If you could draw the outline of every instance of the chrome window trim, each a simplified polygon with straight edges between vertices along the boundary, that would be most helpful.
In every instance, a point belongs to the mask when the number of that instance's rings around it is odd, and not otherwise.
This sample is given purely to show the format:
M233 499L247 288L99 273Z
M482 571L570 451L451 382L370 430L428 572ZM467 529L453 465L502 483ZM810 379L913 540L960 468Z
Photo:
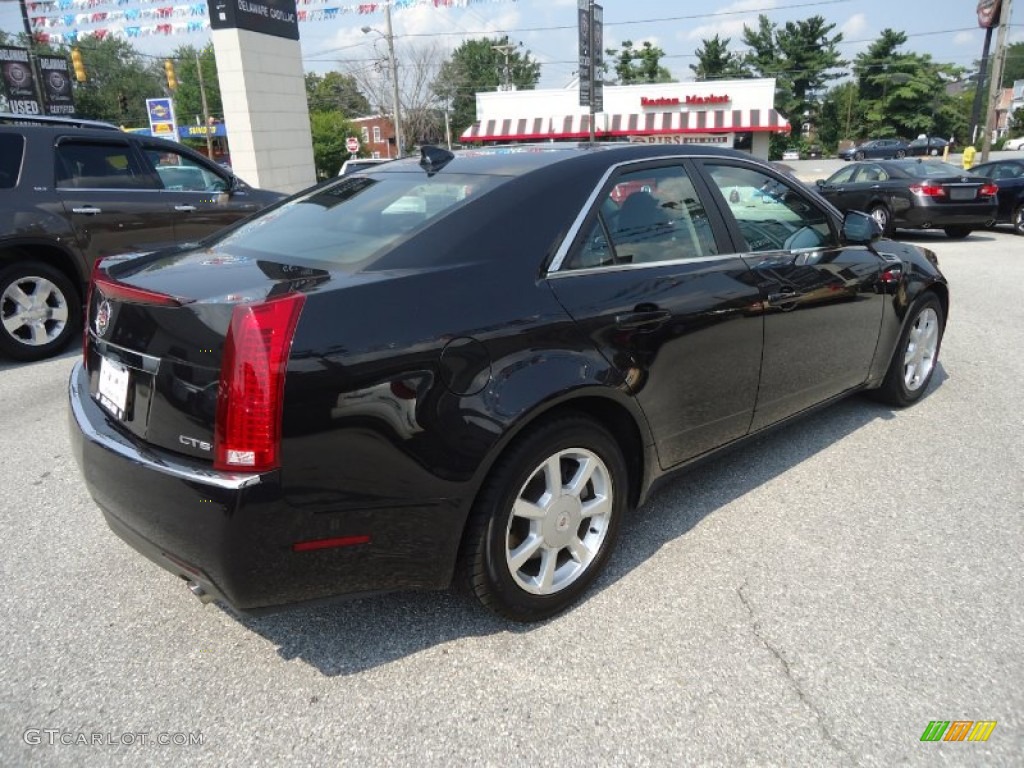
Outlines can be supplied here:
M742 253L728 253L689 258L669 259L653 262L646 262L635 264L626 263L567 270L547 274L547 278L562 279L578 275L586 275L599 273L656 268L675 265L700 264L706 264L723 261L734 260L744 260Z
M740 254L720 254L689 259L679 259L633 265L614 265L581 269L563 270L563 264L573 243L578 235L588 214L592 209L601 191L612 175L620 169L629 166L668 161L718 160L748 165L757 170L765 170L760 162L752 158L725 156L714 154L670 154L625 161L614 164L607 169L590 195L560 244L545 274L546 277L559 277L576 274L587 274L621 268L643 268L674 263L690 263L725 258L740 257Z

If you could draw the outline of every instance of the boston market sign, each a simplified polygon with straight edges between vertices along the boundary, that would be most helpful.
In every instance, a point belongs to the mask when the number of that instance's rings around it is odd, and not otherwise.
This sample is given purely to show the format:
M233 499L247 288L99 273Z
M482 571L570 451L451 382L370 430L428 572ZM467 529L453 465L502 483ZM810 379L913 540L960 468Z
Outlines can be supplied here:
M650 107L678 106L682 103L689 105L705 105L729 103L731 100L728 95L713 95L703 96L687 95L684 101L677 97L659 97L655 98L641 97L641 107Z

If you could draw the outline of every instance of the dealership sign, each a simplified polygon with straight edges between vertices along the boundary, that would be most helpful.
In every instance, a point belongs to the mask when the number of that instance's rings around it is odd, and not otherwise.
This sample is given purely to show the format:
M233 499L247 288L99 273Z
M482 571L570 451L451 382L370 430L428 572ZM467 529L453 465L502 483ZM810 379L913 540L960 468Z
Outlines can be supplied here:
M8 109L11 113L36 116L43 114L37 95L36 86L28 50L23 48L7 47L0 47L0 66L2 74L4 93L8 101Z
M299 37L296 4L296 0L207 0L211 29L242 29L297 41Z
M75 108L72 90L70 70L67 58L42 55L37 59L40 82L43 88L43 97L46 115L61 115L66 116L75 114Z

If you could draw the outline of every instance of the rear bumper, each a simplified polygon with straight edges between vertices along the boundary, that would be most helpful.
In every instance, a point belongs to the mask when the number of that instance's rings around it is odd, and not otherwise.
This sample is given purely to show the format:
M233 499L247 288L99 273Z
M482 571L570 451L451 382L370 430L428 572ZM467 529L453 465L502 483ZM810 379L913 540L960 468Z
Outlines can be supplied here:
M403 510L401 537L394 536L395 516L384 510L316 515L294 507L281 485L281 470L260 474L231 474L214 472L201 462L150 447L120 432L88 393L88 379L80 362L72 371L69 386L71 447L88 489L112 530L134 548L173 574L199 585L206 592L245 613L349 594L362 594L412 587L439 587L448 584L451 564L439 552L408 547L408 541L431 542L446 516L436 510ZM368 543L296 552L296 542L369 536ZM404 547L391 547L399 537Z
M896 226L911 228L921 228L927 225L939 228L947 226L965 225L981 227L995 220L997 213L996 202L989 204L966 203L962 204L923 205L917 204L897 214Z

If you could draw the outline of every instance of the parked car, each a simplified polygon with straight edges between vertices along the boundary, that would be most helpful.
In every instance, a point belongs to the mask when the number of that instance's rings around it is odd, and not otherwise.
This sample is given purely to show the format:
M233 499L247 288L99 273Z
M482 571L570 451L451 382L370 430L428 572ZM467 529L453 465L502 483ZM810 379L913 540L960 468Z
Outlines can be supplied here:
M1006 159L982 164L971 169L972 173L992 179L998 189L997 195L998 207L996 218L997 223L1010 223L1017 234L1024 234L1024 160Z
M72 338L80 338L83 291L94 262L101 257L198 240L284 197L281 193L255 189L205 157L176 142L124 133L112 125L84 120L0 115L0 354L19 360L38 360L60 352Z
M1018 151L1024 149L1024 136L1010 139L1003 143L1003 149L1006 150Z
M996 185L990 180L941 161L905 160L862 162L842 168L827 179L816 181L820 193L842 211L856 210L869 213L889 235L896 229L943 229L950 238L965 238L974 230L990 225L996 218Z
M863 160L867 158L904 158L908 151L908 144L901 139L876 139L859 144L839 152L839 157L844 160Z
M443 588L456 577L486 606L517 621L541 620L574 603L605 567L629 509L643 503L656 479L843 395L869 389L889 405L906 406L923 397L935 368L948 309L948 290L934 254L907 243L879 241L880 229L865 213L841 214L811 190L744 153L718 148L618 144L580 145L541 144L476 149L456 155L439 148L320 185L197 247L102 261L92 281L84 353L70 377L71 437L86 486L115 533L185 581L196 595L252 612L319 598L405 588Z
M949 142L947 140L937 137L928 137L923 139L919 138L910 142L907 147L906 155L911 156L937 156L943 154Z
M382 163L388 162L390 158L355 158L344 161L339 171L339 176L344 176L359 171L370 169Z

